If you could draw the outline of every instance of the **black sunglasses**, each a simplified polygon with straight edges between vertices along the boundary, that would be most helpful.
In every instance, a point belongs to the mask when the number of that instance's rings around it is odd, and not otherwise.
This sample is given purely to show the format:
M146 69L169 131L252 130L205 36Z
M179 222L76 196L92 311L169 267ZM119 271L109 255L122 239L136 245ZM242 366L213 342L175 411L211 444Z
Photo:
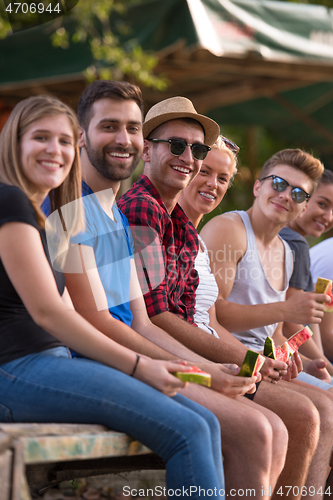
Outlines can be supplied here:
M272 177L272 184L271 186L274 191L278 192L282 192L286 190L288 186L291 186L291 197L294 202L298 204L308 200L312 196L301 188L292 186L284 179L278 176L274 175L270 175L259 180L260 182Z
M237 157L237 155L239 152L240 148L232 141L223 136L221 136L222 139L226 147L232 151Z
M192 154L194 159L199 160L204 160L211 149L210 147L206 145L201 143L189 144L185 140L176 138L172 139L157 139L146 139L149 141L158 143L159 142L164 142L169 143L170 153L175 156L179 156L183 154L187 146L190 146Z

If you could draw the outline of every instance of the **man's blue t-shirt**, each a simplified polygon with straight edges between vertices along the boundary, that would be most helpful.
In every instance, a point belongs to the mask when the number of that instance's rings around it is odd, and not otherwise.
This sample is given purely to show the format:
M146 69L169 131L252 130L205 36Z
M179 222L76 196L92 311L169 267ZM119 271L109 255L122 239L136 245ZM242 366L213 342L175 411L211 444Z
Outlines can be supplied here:
M113 207L114 221L103 210L96 196L87 184L82 182L82 191L85 214L85 230L77 235L71 238L71 244L81 244L89 246L93 248L100 278L106 294L109 310L113 317L130 326L133 318L129 302L129 297L131 270L131 260L133 257L133 243L127 219L120 211L114 202ZM42 208L47 215L50 211L50 204L48 198L44 202Z

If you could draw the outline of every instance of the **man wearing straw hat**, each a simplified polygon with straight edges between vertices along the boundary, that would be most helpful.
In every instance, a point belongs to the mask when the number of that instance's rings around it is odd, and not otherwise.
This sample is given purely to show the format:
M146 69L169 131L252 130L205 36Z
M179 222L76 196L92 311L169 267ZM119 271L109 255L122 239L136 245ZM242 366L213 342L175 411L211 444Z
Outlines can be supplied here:
M78 114L81 127L80 140L85 199L90 195L92 219L86 211L86 232L89 237L80 241L80 252L84 259L83 272L66 274L66 282L75 307L89 321L106 335L141 354L162 359L187 359L189 364L194 364L211 373L213 390L191 383L184 390L184 395L212 410L218 417L225 437L223 444L224 466L226 474L226 488L237 496L239 490L250 489L252 498L262 498L262 489L273 488L284 463L288 436L284 425L277 416L252 402L236 396L252 389L255 376L249 379L235 376L235 365L226 366L209 362L185 347L149 320L142 296L130 301L130 312L134 314L132 322L125 323L129 316L122 311L122 302L119 309L109 308L108 289L114 297L122 290L132 286L132 275L129 283L122 256L114 263L110 257L120 237L126 250L128 244L127 231L112 231L114 221L119 215L113 201L122 180L128 176L143 148L141 102L139 89L125 82L96 81L87 88L80 100ZM202 124L187 118L198 118L192 104L186 100L187 112L186 121L180 122L182 130L177 131L186 142L193 145L184 170L194 175L202 160L193 160L192 155L201 156L208 150L205 144L205 125L214 131L209 139L212 143L218 132L218 125L202 116ZM318 427L317 417L307 413L307 405L296 405L298 410L308 415L307 427ZM108 225L102 236L94 230L103 223ZM144 260L155 245L148 245L141 254ZM105 262L110 262L113 271L104 277ZM260 442L260 454L252 461L253 450ZM306 450L306 456L311 460L313 448ZM176 152L185 147L182 141L178 142ZM176 105L181 107L182 101Z
M194 266L198 245L194 228L177 203L181 192L199 171L201 162L218 135L216 124L209 119L198 114L189 100L182 97L174 97L160 102L150 109L143 124L144 148L142 157L145 163L144 174L138 181L119 201L118 206L129 220L130 226L135 227L137 257L140 281L149 315L153 323L195 352L215 362L232 362L241 365L245 353L241 347L225 343L194 326L193 316L195 304L195 291L198 279ZM305 435L318 438L318 428L313 415L318 414L309 394L309 398L290 390L284 385L262 382L254 401L278 414L289 430L289 444L286 465L278 481L277 495L286 493L283 489L285 485L295 486L289 498L299 498L300 486L305 484L307 472L313 477L318 470L328 466L328 456L319 448L314 456L317 444L303 439ZM330 422L330 406L323 397L317 406L321 419L321 432L328 436L331 431ZM266 359L266 370L275 380L286 366L275 360ZM224 449L228 449L231 428L223 412L220 416ZM144 230L138 238L137 228L148 228L155 232L155 245L161 247L161 251L152 251L152 237L145 239ZM307 417L300 419L296 416L302 414ZM304 427L309 422L311 430Z

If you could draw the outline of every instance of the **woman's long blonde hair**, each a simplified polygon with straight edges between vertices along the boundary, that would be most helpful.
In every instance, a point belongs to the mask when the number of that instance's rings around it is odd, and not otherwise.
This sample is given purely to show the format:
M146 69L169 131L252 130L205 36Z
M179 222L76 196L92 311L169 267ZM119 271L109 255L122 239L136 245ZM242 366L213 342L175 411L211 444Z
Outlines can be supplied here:
M69 174L63 183L58 187L51 191L49 197L50 199L51 211L57 210L73 201L81 199L81 171L79 158L78 139L78 128L76 115L72 109L57 99L49 96L40 95L28 98L18 103L12 111L0 135L0 182L16 186L22 190L27 196L32 204L35 211L38 223L41 228L45 227L45 216L42 211L35 198L36 190L33 185L27 178L24 173L22 168L20 156L20 142L23 135L31 124L36 121L47 116L51 118L60 114L65 114L68 118L72 128L74 139L75 156L72 167ZM71 223L70 233L75 232L82 227L82 214L79 209Z

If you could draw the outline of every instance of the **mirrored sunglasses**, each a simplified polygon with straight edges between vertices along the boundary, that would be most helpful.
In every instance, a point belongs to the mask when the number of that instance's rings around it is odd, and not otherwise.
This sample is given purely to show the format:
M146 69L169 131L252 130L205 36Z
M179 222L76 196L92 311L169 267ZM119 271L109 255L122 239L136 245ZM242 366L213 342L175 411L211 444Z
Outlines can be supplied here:
M183 154L187 146L190 146L192 154L194 159L199 160L204 160L211 149L210 147L206 145L201 143L189 144L185 140L181 139L153 139L155 138L146 140L157 143L160 142L164 142L169 143L170 153L175 156L179 156Z
M278 192L282 192L286 190L290 185L291 189L291 197L294 202L298 204L308 200L312 196L301 188L292 186L284 179L278 176L274 175L270 175L258 180L261 182L271 177L272 181L271 187L274 191Z

